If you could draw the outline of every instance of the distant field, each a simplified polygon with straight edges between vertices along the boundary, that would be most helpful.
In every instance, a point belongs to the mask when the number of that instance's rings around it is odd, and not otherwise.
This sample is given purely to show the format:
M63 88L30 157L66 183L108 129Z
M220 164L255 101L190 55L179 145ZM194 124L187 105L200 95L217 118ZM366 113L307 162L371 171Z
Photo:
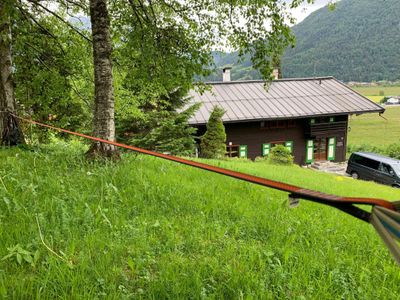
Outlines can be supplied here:
M387 96L400 95L400 86L373 86L369 87L352 87L353 89L366 96L380 96L380 92L383 91L384 95L382 96Z
M375 102L378 103L385 97L383 96L379 96L365 95L366 97Z
M367 114L359 116L351 116L349 124L349 129L348 144L353 145L369 144L370 145L377 146L388 145L392 143L400 143L400 106L388 107L383 115L384 119L377 114Z

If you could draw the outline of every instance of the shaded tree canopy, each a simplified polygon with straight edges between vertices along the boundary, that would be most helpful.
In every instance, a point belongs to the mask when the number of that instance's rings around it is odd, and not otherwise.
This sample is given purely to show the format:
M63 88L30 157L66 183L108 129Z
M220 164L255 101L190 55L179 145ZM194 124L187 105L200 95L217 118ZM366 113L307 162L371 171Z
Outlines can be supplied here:
M237 49L240 56L249 55L254 65L266 79L270 78L272 57L280 55L287 46L295 41L289 27L291 20L288 10L301 4L302 0L286 1L265 0L255 1L189 0L185 1L171 0L144 0L104 1L108 7L112 48L113 80L117 118L139 117L152 112L170 111L181 107L184 101L172 96L178 88L184 96L193 86L193 80L196 75L208 75L213 68L212 50L226 48ZM19 109L37 118L59 123L63 126L87 128L87 119L94 107L93 78L90 29L88 1L82 0L61 0L47 1L25 0L6 0L13 4L8 14L12 21L16 92Z

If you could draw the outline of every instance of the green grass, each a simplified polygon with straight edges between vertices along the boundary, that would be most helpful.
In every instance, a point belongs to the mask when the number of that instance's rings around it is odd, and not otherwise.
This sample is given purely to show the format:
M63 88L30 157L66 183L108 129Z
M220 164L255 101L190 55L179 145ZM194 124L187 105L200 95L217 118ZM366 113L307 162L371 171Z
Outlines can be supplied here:
M385 97L386 96L393 96L400 95L400 86L369 86L367 87L351 87L355 90L364 95L369 96L380 96L380 92L383 91Z
M378 146L378 147L400 142L400 106L394 107L387 107L385 112L383 115L384 119L377 114L366 114L358 116L352 116L349 123L348 144L355 145L367 144L369 145Z
M287 209L287 194L208 172L141 155L125 154L119 163L91 163L84 161L82 147L60 144L30 150L0 148L0 298L91 299L101 298L114 299L141 298L164 299L210 298L319 299L398 299L400 294L400 270L371 226L330 207L304 201L295 209ZM207 161L222 166L335 194L400 199L400 191L389 187L316 172L298 167L281 167L258 163L235 161ZM17 243L34 262L18 261L16 255L1 261ZM37 219L44 238L42 244Z

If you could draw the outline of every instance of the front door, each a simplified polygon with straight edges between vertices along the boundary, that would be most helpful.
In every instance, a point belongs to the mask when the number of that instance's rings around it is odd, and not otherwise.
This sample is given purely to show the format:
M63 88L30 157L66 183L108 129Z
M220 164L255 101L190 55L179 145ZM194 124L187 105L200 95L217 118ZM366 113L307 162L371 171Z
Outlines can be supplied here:
M327 160L327 138L323 137L319 138L316 138L314 141L314 159L318 161L323 160Z

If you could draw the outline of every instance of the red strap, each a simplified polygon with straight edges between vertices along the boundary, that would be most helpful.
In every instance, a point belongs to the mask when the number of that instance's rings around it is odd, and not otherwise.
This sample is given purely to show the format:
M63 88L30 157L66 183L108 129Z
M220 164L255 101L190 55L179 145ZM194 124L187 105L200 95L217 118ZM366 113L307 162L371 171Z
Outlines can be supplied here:
M131 150L137 152L161 158L206 170L232 177L267 187L276 189L290 193L310 200L325 203L341 203L354 204L377 205L392 210L396 210L394 205L390 202L382 199L354 197L344 197L327 194L320 192L306 189L296 186L255 176L214 166L173 156L155 152L133 146L107 140L60 128L23 118L13 114L14 117L26 122L59 131L91 140L104 143Z

